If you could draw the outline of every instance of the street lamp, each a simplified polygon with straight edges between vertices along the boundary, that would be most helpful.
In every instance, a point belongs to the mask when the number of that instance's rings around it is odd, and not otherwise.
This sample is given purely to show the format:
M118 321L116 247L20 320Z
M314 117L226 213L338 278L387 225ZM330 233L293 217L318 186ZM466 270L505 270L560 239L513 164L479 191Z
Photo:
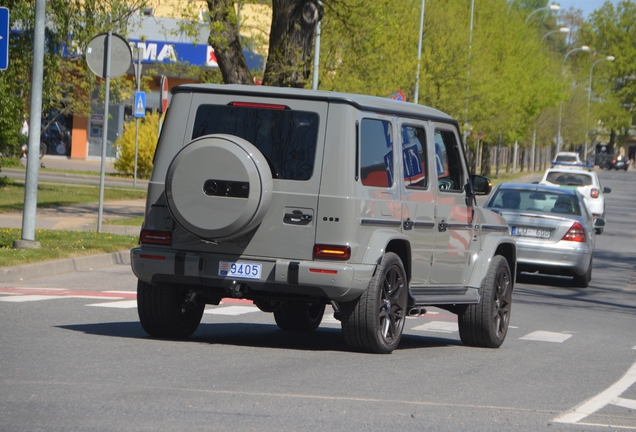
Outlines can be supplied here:
M556 33L569 33L571 30L567 27L563 26L565 27L560 27L559 29L555 30L549 32L544 35L541 41L543 42L546 38L548 35Z
M586 127L588 134L590 131L589 123L590 111L591 96L592 88L592 75L593 69L595 65L602 61L614 61L616 57L609 55L594 62L590 69L589 85L588 90L587 113ZM584 160L587 160L587 153L588 149L587 142L586 138L584 146L585 150L584 151ZM592 134L590 134L590 145L592 145Z
M540 11L543 10L557 11L560 10L560 5L553 3L546 7L540 8L533 11L527 18L525 22L527 24L531 16Z
M416 78L414 96L414 103L418 104L419 91L420 71L421 60L422 42L423 33L424 17L425 0L422 0L421 7L420 23L419 40L418 44L417 65Z
M559 110L558 126L557 135L557 154L560 150L561 140L561 134L562 112L562 107L563 103L561 100ZM589 52L590 48L587 46L581 46L581 47L573 49L566 54L564 58L562 69L562 77L565 73L565 64L568 56L574 52L579 51L585 51Z

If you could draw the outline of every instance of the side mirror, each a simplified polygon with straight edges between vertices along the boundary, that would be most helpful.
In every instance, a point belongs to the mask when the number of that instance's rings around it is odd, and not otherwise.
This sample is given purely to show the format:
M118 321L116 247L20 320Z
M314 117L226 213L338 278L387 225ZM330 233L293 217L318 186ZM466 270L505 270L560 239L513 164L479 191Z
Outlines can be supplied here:
M474 195L487 195L491 192L492 188L492 183L487 177L475 174L471 174L470 178L473 188Z
M611 188L607 187L604 187L603 189L603 193L611 193Z
M601 218L598 218L594 220L594 228L599 228L604 227L606 223L605 219Z

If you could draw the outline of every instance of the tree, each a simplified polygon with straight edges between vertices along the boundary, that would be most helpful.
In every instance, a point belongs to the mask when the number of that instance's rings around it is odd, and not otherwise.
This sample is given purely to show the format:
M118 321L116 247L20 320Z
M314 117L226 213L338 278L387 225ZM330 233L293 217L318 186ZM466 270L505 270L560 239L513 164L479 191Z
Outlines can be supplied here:
M636 81L633 74L636 68L636 4L633 0L622 0L615 6L607 0L602 7L591 15L590 21L581 28L580 35L581 42L594 47L601 55L614 55L616 58L611 67L597 67L594 71L594 79L593 88L595 94L601 94L606 82L612 93L605 93L603 98L595 98L595 108L593 112L595 118L599 118L605 126L611 130L611 137L610 146L614 144L614 136L618 135L619 141L627 140L628 136L628 128L633 125L636 108Z
M323 5L317 0L272 0L273 14L269 42L268 59L263 84L284 87L304 87L311 71L311 54L316 27L323 14ZM242 52L242 46L239 34L239 25L233 1L227 0L207 0L211 21L209 44L214 48L218 63L225 83L251 84L253 80Z
M46 0L46 22L43 89L42 100L42 113L89 115L91 108L91 102L96 80L95 75L88 70L83 54L85 47L95 35L110 30L125 35L130 18L143 5L146 0ZM34 26L35 0L0 0L0 6L8 7L11 12L10 61L8 70L0 72L0 92L3 102L0 106L0 152L16 154L20 125L29 112ZM113 81L114 98L127 96L126 92L117 91L124 87L125 78ZM56 119L50 118L42 124L44 129Z

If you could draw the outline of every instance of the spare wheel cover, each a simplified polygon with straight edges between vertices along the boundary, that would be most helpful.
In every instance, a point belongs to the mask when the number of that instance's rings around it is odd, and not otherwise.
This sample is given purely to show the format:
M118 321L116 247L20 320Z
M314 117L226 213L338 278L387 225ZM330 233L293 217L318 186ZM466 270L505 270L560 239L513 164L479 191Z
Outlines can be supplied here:
M216 134L198 138L187 145L175 156L168 169L165 182L166 196L169 209L175 220L188 231L200 237L215 240L225 240L237 238L247 233L261 222L271 201L273 182L270 168L263 154L253 145L244 139L232 135Z

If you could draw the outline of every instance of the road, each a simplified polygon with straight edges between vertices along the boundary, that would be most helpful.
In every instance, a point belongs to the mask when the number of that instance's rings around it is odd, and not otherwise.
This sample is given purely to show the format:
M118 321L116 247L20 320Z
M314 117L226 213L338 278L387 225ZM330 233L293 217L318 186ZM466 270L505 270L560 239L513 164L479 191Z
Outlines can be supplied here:
M149 339L139 324L135 306L135 280L127 265L0 284L0 431L48 430L201 430L264 431L327 430L542 431L636 430L636 229L632 221L636 212L636 172L601 171L602 184L613 189L607 198L607 227L597 241L592 282L588 289L571 288L570 279L527 275L520 278L514 292L511 327L503 347L494 350L464 347L458 337L456 317L434 307L423 317L409 318L400 348L390 355L372 355L349 352L343 343L338 323L327 314L319 330L310 334L288 334L277 329L272 315L260 312L248 302L236 300L208 308L198 331L187 342Z

